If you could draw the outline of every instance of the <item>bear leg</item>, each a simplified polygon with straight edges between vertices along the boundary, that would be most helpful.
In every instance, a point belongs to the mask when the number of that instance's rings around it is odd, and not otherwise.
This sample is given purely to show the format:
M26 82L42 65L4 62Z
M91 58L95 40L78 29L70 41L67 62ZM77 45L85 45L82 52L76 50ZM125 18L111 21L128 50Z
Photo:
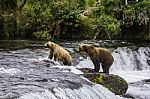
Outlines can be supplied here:
M68 65L68 61L67 63L66 59L63 63L64 65Z
M48 58L51 59L53 58L53 52L50 51L49 54Z
M54 61L58 61L58 57L55 53L54 56Z
M94 66L94 70L95 72L99 72L100 68L100 63L97 61L93 61Z
M65 65L71 66L70 65L72 64L66 60L62 63Z
M103 73L108 73L109 75L109 69L111 67L103 63L102 64Z

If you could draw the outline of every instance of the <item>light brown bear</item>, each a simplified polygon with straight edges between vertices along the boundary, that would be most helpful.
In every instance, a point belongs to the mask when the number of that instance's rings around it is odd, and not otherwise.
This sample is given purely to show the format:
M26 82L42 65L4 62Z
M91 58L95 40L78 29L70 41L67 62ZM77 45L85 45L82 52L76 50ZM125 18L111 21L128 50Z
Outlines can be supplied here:
M87 44L82 44L79 46L80 47L75 50L78 52L86 52L88 54L92 61L94 65L94 70L95 72L99 72L100 68L100 62L102 66L102 68L104 73L109 73L109 70L111 66L113 63L114 59L111 53L108 49L104 48L97 48L91 45Z
M72 65L72 58L67 50L63 49L62 47L57 44L50 41L48 41L44 46L45 48L49 48L49 53L48 57L49 59L53 59L54 56L54 61L64 62L63 63L64 65L68 65L68 66Z

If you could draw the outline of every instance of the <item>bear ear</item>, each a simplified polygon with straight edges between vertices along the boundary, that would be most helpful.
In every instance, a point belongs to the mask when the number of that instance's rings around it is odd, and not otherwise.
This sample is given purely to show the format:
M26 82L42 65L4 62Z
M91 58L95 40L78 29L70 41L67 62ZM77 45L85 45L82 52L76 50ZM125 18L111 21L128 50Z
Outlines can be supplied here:
M52 45L51 44L54 42L49 41L48 40L48 44Z
M79 46L83 46L85 44L82 43L80 44L79 45Z
M84 45L82 42L80 45Z
M51 43L51 47L55 47L56 44L52 42Z
M55 45L55 43L53 42L50 43L53 45Z

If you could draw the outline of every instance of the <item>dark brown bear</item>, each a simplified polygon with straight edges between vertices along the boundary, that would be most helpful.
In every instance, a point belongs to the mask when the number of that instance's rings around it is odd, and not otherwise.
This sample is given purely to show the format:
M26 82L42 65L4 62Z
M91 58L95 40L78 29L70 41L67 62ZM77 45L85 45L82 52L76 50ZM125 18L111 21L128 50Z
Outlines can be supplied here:
M104 73L109 73L109 70L111 66L113 63L114 59L111 53L108 49L104 48L97 48L91 45L86 44L82 44L79 46L80 47L76 49L76 51L81 52L86 52L88 54L92 61L94 65L94 70L95 72L99 72L100 68L100 62L102 66L102 68Z

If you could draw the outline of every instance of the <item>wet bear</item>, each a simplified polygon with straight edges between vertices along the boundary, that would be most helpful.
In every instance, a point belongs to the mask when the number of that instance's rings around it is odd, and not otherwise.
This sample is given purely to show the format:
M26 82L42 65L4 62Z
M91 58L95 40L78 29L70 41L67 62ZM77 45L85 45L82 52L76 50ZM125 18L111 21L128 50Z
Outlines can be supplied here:
M94 70L95 72L99 72L100 68L100 62L102 66L102 68L104 73L109 73L109 70L111 66L113 63L114 59L111 53L108 49L104 48L100 48L92 46L93 45L85 44L81 44L76 50L76 51L81 52L86 52L88 54L92 61L94 65Z
M53 59L54 57L54 61L58 61L63 63L64 65L68 65L68 66L72 65L72 58L67 50L66 50L57 44L53 42L49 41L44 45L45 48L49 48L49 53L48 57L49 59Z

